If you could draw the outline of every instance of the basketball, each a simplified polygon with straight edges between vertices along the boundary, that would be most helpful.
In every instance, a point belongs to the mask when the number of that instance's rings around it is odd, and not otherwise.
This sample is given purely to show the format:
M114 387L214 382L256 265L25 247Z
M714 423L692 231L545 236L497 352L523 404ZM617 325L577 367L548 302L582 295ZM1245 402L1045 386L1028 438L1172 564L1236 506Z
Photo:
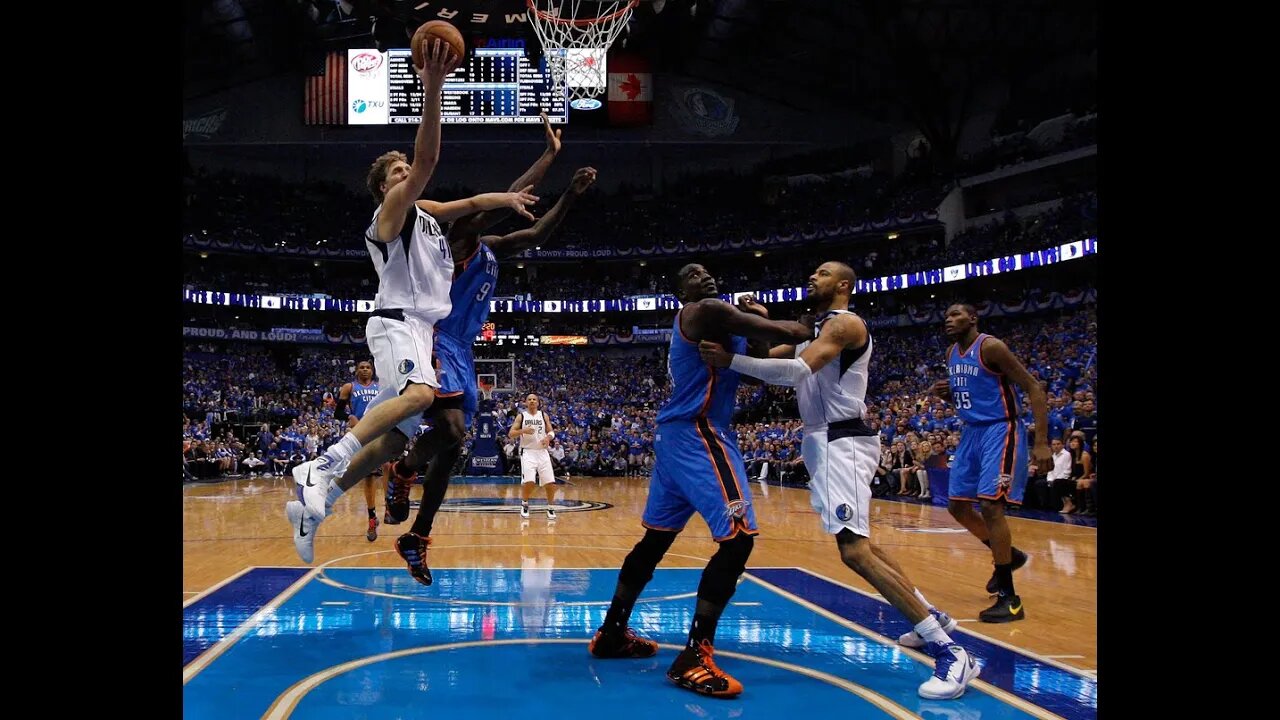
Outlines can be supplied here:
M424 48L424 40L434 37L445 41L451 46L454 52L460 58L465 55L466 45L460 32L450 23L440 20L434 20L423 24L415 32L411 41L411 49L414 66L421 68L425 65Z

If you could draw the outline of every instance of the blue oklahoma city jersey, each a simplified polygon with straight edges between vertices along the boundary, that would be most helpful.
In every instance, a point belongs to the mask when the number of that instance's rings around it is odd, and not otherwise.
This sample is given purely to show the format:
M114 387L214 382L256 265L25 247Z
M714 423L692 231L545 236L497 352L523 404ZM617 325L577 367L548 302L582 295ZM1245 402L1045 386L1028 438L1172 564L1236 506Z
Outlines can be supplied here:
M965 423L976 424L992 423L1018 418L1020 414L1018 398L1009 379L1005 376L994 373L982 364L980 354L983 342L992 336L980 333L977 338L965 352L961 352L958 343L952 346L948 354L948 369L952 400L958 415Z
M654 436L655 463L642 523L648 528L679 532L695 512L703 517L715 541L727 540L742 532L753 535L758 531L746 470L730 426L740 374L727 368L712 370L701 358L697 345L682 334L679 311L675 318L667 365L672 379L671 396L657 414L658 431ZM745 338L732 336L729 343L731 352L745 354L747 343Z
M698 346L684 337L680 327L680 311L675 318L668 359L668 367L672 382L671 398L661 407L656 419L658 423L707 417L714 424L723 428L729 427L734 408L736 392L741 374L728 368L719 368L713 373L699 353ZM746 354L747 339L732 335L729 351L736 354Z
M352 381L351 406L351 414L358 419L362 418L368 406L379 393L379 385L376 381L372 382L368 385L362 385L357 381Z
M480 332L490 312L490 300L497 286L498 272L498 260L490 248L482 242L469 258L455 264L454 278L450 293L452 308L448 316L436 324L436 330L466 341L469 345Z

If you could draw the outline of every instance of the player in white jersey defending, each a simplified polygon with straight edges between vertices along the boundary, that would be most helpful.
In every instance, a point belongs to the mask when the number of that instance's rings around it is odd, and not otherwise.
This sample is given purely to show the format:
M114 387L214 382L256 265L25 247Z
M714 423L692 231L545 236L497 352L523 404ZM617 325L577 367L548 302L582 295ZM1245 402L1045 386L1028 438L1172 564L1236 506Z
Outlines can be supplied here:
M366 335L380 382L380 394L391 399L371 404L367 414L343 438L315 460L300 465L292 471L302 502L292 501L286 504L286 515L293 529L295 548L306 563L314 558L314 530L345 490L332 480L341 477L360 448L398 426L412 438L420 416L433 403L436 379L431 356L433 323L449 315L453 264L452 252L439 223L481 211L510 207L530 219L534 218L527 208L538 199L526 192L492 193L445 203L416 199L423 193L438 161L440 146L440 109L443 80L461 60L439 39L423 39L424 68L417 68L424 87L423 114L415 140L413 165L400 152L385 153L374 162L366 183L378 206L364 237L380 281ZM361 458L361 478L388 458L366 453Z
M869 540L870 484L880 460L879 434L864 422L865 398L873 342L865 321L847 309L856 277L853 270L842 262L823 263L809 279L808 291L812 309L817 313L816 338L796 346L784 345L772 348L767 359L729 353L716 343L701 341L700 353L712 367L725 367L772 384L795 387L804 431L802 454L810 474L811 504L820 516L823 530L834 535L844 563L875 587L880 594L911 621L915 629L898 640L906 646L923 647L935 658L935 673L917 688L920 696L931 699L959 698L980 670L974 658L948 636L957 622L930 605L896 562ZM745 307L767 317L765 308L749 299Z
M541 408L538 396L530 392L526 397L526 409L519 414L508 434L510 438L518 438L521 446L522 488L522 499L520 516L527 519L529 515L529 501L533 493L535 482L545 488L548 520L553 520L557 518L553 505L555 489L555 481L551 459L548 449L554 438L554 431L549 419Z

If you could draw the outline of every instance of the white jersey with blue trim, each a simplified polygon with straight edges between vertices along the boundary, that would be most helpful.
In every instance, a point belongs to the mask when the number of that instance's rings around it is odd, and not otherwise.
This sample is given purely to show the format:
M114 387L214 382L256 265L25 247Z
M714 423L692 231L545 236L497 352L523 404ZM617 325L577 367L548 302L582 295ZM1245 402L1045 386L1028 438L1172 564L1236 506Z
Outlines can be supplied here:
M380 282L373 307L378 310L401 310L433 323L447 316L451 309L450 293L453 271L453 260L449 244L438 222L414 203L408 211L401 232L389 242L379 242L377 232L378 219L383 207L379 205L364 237Z
M869 366L872 353L872 340L868 330L867 341L861 348L842 348L839 356L808 377L795 388L801 418L807 430L823 427L834 422L862 418L866 410L865 395L868 386ZM815 325L815 338L825 321L839 314L855 314L847 310L832 310L821 316ZM807 340L796 347L796 358L813 342Z

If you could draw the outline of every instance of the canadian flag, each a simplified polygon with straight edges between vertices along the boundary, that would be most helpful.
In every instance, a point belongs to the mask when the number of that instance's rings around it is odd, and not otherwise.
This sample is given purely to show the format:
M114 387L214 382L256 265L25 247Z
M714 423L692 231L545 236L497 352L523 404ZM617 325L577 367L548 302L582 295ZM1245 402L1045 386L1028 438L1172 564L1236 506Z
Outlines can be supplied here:
M652 123L653 79L648 60L642 56L626 53L620 53L609 58L608 69L608 115L611 125L639 125Z

